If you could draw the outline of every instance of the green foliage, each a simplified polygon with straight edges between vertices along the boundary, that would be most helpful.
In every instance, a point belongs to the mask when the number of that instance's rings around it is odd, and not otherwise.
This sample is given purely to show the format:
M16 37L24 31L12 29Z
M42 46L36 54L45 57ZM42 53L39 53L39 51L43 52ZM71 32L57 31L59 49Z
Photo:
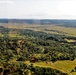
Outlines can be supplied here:
M57 70L49 68L43 68L39 67L35 67L31 70L34 72L32 75L68 75L65 73L63 73Z
M1 30L1 34L5 35L3 36L1 36L0 39L0 63L3 64L5 69L7 69L7 65L10 70L9 63L9 61L10 63L13 58L15 60L13 61L20 62L22 61L23 62L27 60L31 61L31 60L35 62L40 61L50 61L54 62L58 60L69 60L73 61L76 57L76 42L71 43L66 41L65 39L67 38L68 39L76 40L76 37L72 37L68 36L69 37L62 35L54 34L50 34L42 32L29 30L25 29L9 29L7 30L6 28L2 28ZM11 73L14 75L22 75L26 74L26 75L31 72L32 75L58 75L62 74L60 75L65 75L67 74L63 74L59 71L53 70L49 68L44 69L46 68L35 67L37 68L33 67L33 65L28 66L28 67L22 63L21 64L19 63L15 64L17 65L13 65L13 71L15 68L16 73L14 72ZM13 35L13 31L15 31L14 34L17 34L17 32L19 36L21 36L23 37L19 37L15 36L16 37L11 37L9 36L11 31Z

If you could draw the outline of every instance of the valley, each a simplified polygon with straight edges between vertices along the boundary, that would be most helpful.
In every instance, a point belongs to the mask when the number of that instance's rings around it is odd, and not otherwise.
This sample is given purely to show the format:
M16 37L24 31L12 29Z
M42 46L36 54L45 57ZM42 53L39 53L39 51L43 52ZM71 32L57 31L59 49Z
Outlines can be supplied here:
M76 28L62 26L56 25L42 25L36 24L38 25L33 24L29 24L11 23L0 23L0 75L76 75L76 42ZM39 71L42 70L41 72Z

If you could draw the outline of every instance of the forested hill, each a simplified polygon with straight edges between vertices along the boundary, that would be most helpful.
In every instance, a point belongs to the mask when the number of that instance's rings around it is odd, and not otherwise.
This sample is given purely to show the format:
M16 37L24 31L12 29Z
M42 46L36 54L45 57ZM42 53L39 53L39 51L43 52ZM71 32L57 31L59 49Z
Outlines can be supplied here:
M53 19L0 19L0 23L19 23L32 24L39 24L43 25L47 24L52 25L50 24L56 25L60 25L68 27L68 26L72 27L76 27L76 20L65 20Z

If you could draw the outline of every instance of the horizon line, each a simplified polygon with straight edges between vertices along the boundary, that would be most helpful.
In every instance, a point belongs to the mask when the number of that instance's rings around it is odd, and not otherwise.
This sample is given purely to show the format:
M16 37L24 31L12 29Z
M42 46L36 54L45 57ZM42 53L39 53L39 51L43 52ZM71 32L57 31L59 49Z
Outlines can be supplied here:
M12 19L24 20L76 20L76 19L68 19L60 18L62 19L57 18L59 19L55 18L0 18L1 19L10 19L14 20Z

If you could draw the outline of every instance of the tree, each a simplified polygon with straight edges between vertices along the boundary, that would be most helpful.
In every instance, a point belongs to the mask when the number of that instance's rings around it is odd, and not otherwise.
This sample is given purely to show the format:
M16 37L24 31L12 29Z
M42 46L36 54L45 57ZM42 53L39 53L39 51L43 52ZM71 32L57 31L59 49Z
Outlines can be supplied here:
M76 70L76 66L74 69Z

